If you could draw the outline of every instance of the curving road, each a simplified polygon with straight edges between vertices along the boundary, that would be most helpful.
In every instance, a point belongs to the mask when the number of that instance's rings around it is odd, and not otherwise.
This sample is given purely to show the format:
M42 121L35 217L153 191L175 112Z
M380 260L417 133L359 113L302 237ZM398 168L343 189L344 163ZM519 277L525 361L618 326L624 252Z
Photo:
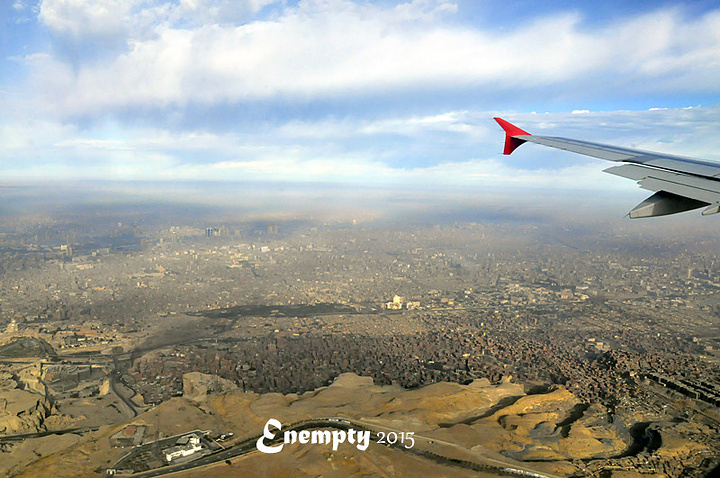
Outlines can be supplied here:
M406 448L403 443L383 444L401 451L432 460L441 464L502 475L544 478L556 478L555 476L520 467L514 464L483 456L477 453L477 458L486 463L481 463L445 457L432 452L415 448ZM259 452L256 447L257 440L263 435L261 434L242 441L228 448L221 450L188 463L164 466L156 469L133 474L132 477L154 477L209 466L235 458ZM287 425L283 424L282 431L334 428L346 431L352 429L363 431L371 431L371 441L379 442L378 431L401 433L401 431L373 424L371 425L339 418L328 418L312 419ZM418 435L413 437L423 439L429 444L435 442L460 449L466 452L469 451L456 444ZM273 440L266 440L267 445L279 444L283 439L283 433L278 432Z

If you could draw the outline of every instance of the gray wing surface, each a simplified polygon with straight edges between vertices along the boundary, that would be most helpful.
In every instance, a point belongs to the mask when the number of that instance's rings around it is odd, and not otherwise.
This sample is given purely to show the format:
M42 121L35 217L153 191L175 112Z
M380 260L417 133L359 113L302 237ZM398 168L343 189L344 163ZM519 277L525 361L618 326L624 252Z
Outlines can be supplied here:
M656 192L629 212L630 218L652 217L677 213L704 207L703 215L714 214L720 212L720 163L678 156L565 138L532 135L500 118L494 118L506 132L505 154L511 154L517 147L526 142L530 142L622 164L604 170L605 172L637 181L640 188Z

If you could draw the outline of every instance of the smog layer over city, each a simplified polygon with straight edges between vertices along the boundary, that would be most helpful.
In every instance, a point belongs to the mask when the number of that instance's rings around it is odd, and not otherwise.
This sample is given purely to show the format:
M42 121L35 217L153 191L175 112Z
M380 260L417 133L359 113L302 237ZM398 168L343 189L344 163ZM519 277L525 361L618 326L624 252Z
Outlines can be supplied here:
M0 476L353 476L709 477L720 470L720 258L717 176L670 169L673 160L703 169L720 160L720 13L715 2L302 1L18 0L0 5ZM670 163L649 164L656 177L637 176L647 158L604 172L611 164L600 160L522 142L567 141L563 137L705 159L708 164L671 157Z

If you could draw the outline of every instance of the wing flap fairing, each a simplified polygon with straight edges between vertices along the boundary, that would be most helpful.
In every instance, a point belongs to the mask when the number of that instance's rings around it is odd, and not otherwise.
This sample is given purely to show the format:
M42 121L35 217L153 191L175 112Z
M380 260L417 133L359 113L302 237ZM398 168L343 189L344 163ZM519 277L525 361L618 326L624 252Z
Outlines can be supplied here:
M711 215L715 214L720 213L720 204L715 204L708 206L702 213L702 215Z
M668 215L695 209L709 205L707 203L661 190L657 192L639 204L629 212L630 219Z

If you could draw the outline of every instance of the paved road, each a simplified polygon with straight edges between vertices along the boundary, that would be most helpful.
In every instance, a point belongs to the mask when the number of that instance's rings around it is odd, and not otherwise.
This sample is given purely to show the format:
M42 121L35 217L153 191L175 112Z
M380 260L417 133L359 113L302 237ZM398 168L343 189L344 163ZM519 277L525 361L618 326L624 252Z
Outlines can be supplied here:
M555 478L551 475L520 467L514 464L483 456L479 453L475 452L476 457L485 463L474 462L445 457L426 450L421 450L417 448L408 448L402 443L397 443L393 445L385 445L395 449L426 458L446 465L510 476L530 476L540 478ZM236 444L230 447L190 462L177 465L172 465L134 474L131 476L144 478L159 476L213 465L224 461L258 452L256 442L263 435L258 435ZM371 431L371 440L376 442L380 440L377 431L401 433L400 431L377 425L350 421L344 418L323 418L308 420L288 425L284 424L282 428L283 432L293 430L298 431L311 429L332 428L343 430ZM414 435L428 442L435 442L460 449L467 453L467 450L454 443L437 440L433 438ZM283 433L277 432L274 440L266 440L266 445L272 445L281 443L283 439Z
M468 449L452 442L448 442L440 439L425 436L415 433L413 436L418 444L422 441L429 445L434 444L440 444L454 448L465 454L470 453L483 463L478 463L477 467L470 465L474 462L467 462L468 466L463 467L474 469L477 471L497 471L506 473L512 475L533 476L537 477L560 478L555 475L537 472L537 471L519 466L517 464L488 457L480 452ZM390 432L401 433L397 430L372 423L360 421L356 423L369 428L381 429L386 432ZM427 451L420 451L414 447L408 452L412 452L436 460L437 454ZM404 448L401 443L397 443L396 447Z
M59 430L55 430L42 432L38 432L23 434L0 436L0 443L12 441L21 441L26 439L35 438L53 435L61 435L69 433L80 434L91 431L95 431L99 429L99 427L80 427L78 428L71 428Z

